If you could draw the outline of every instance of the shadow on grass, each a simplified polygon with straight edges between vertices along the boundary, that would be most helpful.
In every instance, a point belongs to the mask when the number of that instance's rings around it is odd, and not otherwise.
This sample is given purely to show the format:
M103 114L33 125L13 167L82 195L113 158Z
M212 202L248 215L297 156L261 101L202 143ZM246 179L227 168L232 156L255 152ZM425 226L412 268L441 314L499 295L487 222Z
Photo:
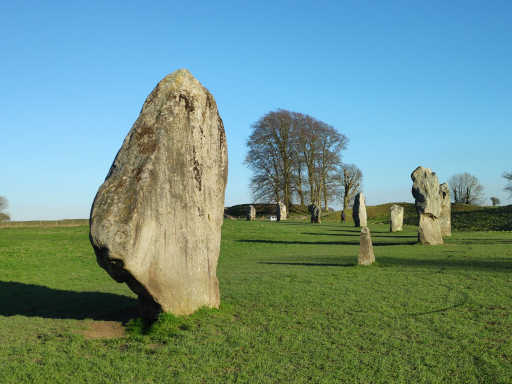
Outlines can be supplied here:
M372 238L376 237L392 239L393 238L400 238L415 239L417 238L417 234L409 235L391 235L385 236L379 235L375 235L373 234L377 232L371 232L371 234ZM308 235L312 235L331 236L345 236L360 237L360 234L350 234L328 233L322 233L304 232L300 234Z
M54 289L43 286L14 282L0 281L0 316L13 316L17 315L59 319L88 319L110 321L120 321L125 322L138 316L136 299L121 295L99 292L80 292Z
M258 262L258 264L277 265L303 266L310 266L331 267L353 267L357 265L358 264L352 263L344 263L346 264L338 263L319 263L299 262Z
M507 260L499 261L470 260L452 259L420 259L398 258L384 256L380 257L377 257L378 264L383 267L401 266L420 267L430 267L434 268L445 267L452 267L470 270L473 269L503 271L512 271L512 261L505 261Z
M304 245L347 245L358 246L360 245L359 241L355 242L345 241L323 242L315 241L311 242L305 241L292 241L270 240L260 240L240 239L242 240L237 240L238 242L249 243L277 244L284 244L291 245L295 244ZM373 242L373 246L389 246L410 245L417 244L417 239L413 242Z
M451 244L452 243L461 244L486 244L484 245L493 244L512 244L512 238L510 239L496 239L488 238L490 239L480 238L474 238L476 239L470 238L461 238L459 239L450 239Z

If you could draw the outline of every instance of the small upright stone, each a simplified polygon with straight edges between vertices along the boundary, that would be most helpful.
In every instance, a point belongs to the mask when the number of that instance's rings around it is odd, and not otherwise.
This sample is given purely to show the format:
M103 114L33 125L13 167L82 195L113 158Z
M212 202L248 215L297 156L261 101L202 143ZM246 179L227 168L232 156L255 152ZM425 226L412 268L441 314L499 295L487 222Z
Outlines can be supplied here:
M412 193L415 199L415 204L419 217L418 239L422 244L429 245L434 245L443 244L439 219L441 212L441 201L439 187L439 182L436 174L429 169L419 166L411 173L411 178L413 182Z
M402 231L403 229L404 208L403 207L396 204L393 204L390 208L390 232L395 232Z
M321 223L321 209L319 205L315 204L312 204L308 206L308 209L310 213L311 217L311 223Z
M155 318L160 311L181 315L189 314L202 307L218 307L220 303L219 287L216 272L219 254L225 190L228 169L226 139L222 120L219 115L214 97L186 70L179 70L162 79L147 98L136 121L126 137L93 203L90 219L90 240L95 252L98 264L118 282L125 282L138 296L141 315L146 318Z
M279 201L276 205L276 213L277 221L286 220L287 218L287 212L286 205Z
M371 237L371 234L369 228L365 226L366 227L362 227L360 235L360 247L358 259L358 265L370 265L374 263L375 259Z
M447 236L451 236L451 200L449 187L447 183L440 184L441 211L439 219L441 229L441 233L443 237Z
M367 215L365 203L365 197L363 193L359 192L355 197L354 201L353 210L353 218L355 227L367 227Z
M247 208L247 216L246 214L247 221L251 221L255 220L256 216L256 210L254 206L253 205L249 205Z

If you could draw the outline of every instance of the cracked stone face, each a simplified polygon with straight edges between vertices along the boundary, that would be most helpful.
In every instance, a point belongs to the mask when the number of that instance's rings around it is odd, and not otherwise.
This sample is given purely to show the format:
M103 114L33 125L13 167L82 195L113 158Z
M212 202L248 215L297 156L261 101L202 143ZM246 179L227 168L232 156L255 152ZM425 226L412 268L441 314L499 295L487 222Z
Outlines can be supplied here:
M253 205L249 205L249 206L247 209L247 213L246 217L248 221L252 221L255 220L256 216L256 210L254 206Z
M415 199L415 204L419 217L419 225L418 236L419 240L422 244L431 245L443 244L439 219L441 212L441 200L439 190L439 183L437 175L428 168L418 166L410 176L413 182L412 193Z
M141 312L144 317L153 318L161 310L179 315L192 313L201 306L218 307L220 302L219 289L216 273L224 205L224 195L227 178L227 152L224 128L213 96L186 70L178 70L161 80L145 101L140 114L124 141L104 182L100 187L91 209L90 226L90 240L99 263L117 282L124 282L138 295Z
M393 232L402 231L403 229L404 207L395 204L390 207L390 232Z
M361 192L356 195L354 199L353 212L353 218L355 227L367 227L367 215L365 201L365 195Z
M286 220L287 218L287 209L285 204L279 201L276 205L276 211L277 221Z
M362 227L360 235L360 246L358 258L358 265L370 265L374 263L375 259L372 242L371 237L370 229L367 227Z
M440 216L439 220L440 220L441 233L443 237L447 236L451 236L451 202L450 191L449 187L447 183L440 184L441 211Z

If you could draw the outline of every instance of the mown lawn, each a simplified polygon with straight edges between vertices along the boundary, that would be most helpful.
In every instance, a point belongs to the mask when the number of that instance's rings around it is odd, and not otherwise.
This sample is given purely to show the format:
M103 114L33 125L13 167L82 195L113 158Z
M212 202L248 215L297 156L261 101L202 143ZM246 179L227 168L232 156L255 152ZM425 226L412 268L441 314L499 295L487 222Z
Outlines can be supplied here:
M387 225L371 225L377 264L368 268L355 266L358 251L359 231L351 226L334 223L315 225L293 222L272 223L266 222L225 221L218 273L221 289L222 305L220 310L205 310L185 319L163 319L145 336L132 331L126 337L111 339L88 339L82 332L102 321L119 321L128 319L135 304L134 295L123 285L115 282L98 266L88 240L88 227L26 228L0 228L0 383L307 383L512 383L512 232L458 232L443 246L431 247L416 245L416 227L406 227L406 232L390 234Z

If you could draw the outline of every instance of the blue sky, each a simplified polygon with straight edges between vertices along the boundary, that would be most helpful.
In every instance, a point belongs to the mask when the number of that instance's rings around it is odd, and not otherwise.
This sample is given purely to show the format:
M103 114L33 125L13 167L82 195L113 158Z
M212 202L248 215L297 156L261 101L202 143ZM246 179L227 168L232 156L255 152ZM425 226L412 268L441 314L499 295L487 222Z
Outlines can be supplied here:
M249 171L243 163L250 127L261 115L278 108L307 113L332 125L350 138L343 159L362 168L368 204L396 201L412 201L410 174L418 164L432 168L443 182L455 173L469 172L481 179L487 197L496 196L508 204L501 173L512 170L509 147L512 140L512 1L384 1L340 1L178 2L42 2L3 2L0 6L0 92L2 145L0 151L0 193L10 201L9 212L14 220L87 218L94 195L103 180L120 145L138 115L145 98L161 78L179 68L187 68L214 94L227 131L229 158L229 177L225 205L250 202Z

